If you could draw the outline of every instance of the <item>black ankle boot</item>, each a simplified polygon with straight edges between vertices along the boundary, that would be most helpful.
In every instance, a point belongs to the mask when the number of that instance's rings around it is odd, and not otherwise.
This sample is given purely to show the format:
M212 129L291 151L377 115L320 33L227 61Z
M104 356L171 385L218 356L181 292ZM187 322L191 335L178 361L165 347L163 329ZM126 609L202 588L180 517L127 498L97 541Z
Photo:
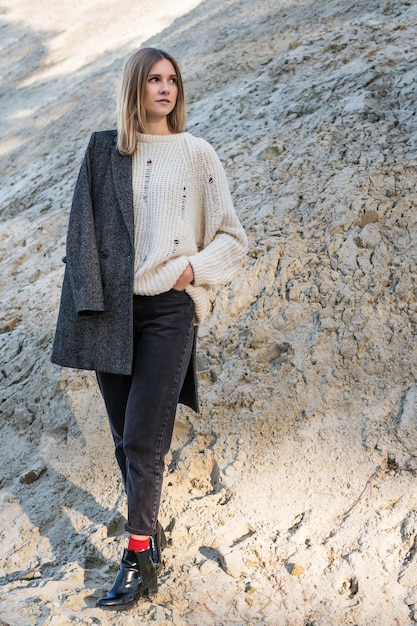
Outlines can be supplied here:
M155 567L151 557L151 550L140 552L125 549L121 563L115 582L107 595L97 600L96 606L108 610L126 610L132 608L139 600L143 595L153 595L157 590L157 575Z
M158 520L157 524L156 533L150 537L150 544L151 558L155 565L156 573L159 574L163 567L162 550L167 546L167 540L163 529L161 525Z

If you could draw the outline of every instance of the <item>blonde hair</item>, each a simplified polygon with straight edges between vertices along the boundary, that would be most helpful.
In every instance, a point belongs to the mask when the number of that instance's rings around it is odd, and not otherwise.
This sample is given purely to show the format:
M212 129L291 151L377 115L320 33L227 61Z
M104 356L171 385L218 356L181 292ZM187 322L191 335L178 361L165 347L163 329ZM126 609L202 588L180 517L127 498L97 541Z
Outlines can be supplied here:
M171 62L176 72L178 91L176 104L172 112L167 115L168 126L172 133L183 132L185 128L186 116L185 98L182 79L178 65L171 55L158 48L145 47L134 52L127 60L124 67L121 85L119 91L117 112L118 122L118 137L117 148L121 154L130 155L136 150L137 133L146 133L146 111L143 104L146 84L149 73L156 62L165 59Z

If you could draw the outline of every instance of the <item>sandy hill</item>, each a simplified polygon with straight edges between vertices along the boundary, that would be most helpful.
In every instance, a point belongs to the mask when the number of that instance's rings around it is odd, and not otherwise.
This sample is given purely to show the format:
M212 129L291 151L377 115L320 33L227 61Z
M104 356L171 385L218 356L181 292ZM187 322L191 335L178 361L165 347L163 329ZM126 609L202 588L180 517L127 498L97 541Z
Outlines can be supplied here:
M214 0L97 2L3 0L1 14L0 213L1 355L0 624L12 626L132 625L140 622L184 626L263 624L270 626L403 626L417 623L417 386L416 382L417 264L417 138L416 115L417 5L410 1ZM49 362L63 272L66 226L74 181L91 131L114 127L114 99L121 68L129 52L143 43L167 48L182 64L189 106L189 130L210 141L225 164L235 203L251 243L247 269L228 287L212 294L213 314L199 332L202 415L180 408L166 476L161 518L170 540L158 596L125 614L106 615L94 607L95 598L111 584L125 540L122 528L125 502L114 460L105 413L91 373L60 369Z

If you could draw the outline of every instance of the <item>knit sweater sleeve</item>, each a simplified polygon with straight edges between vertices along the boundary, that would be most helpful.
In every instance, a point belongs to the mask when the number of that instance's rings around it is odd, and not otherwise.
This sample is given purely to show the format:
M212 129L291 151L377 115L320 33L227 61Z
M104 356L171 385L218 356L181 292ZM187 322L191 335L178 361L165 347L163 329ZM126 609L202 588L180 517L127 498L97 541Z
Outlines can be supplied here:
M194 273L194 285L218 286L227 283L235 276L241 265L247 250L247 240L246 235L235 211L225 172L217 155L211 145L204 141L202 153L202 167L200 171L201 183L204 234L201 249L195 254L188 257Z

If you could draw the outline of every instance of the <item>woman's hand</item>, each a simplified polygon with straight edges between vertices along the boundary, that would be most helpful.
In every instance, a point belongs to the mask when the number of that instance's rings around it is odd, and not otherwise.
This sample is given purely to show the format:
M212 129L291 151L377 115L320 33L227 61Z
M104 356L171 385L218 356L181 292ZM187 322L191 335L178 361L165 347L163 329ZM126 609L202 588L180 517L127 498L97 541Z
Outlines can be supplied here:
M173 286L173 289L177 290L182 291L193 281L194 275L192 267L190 263L188 265L176 282Z

